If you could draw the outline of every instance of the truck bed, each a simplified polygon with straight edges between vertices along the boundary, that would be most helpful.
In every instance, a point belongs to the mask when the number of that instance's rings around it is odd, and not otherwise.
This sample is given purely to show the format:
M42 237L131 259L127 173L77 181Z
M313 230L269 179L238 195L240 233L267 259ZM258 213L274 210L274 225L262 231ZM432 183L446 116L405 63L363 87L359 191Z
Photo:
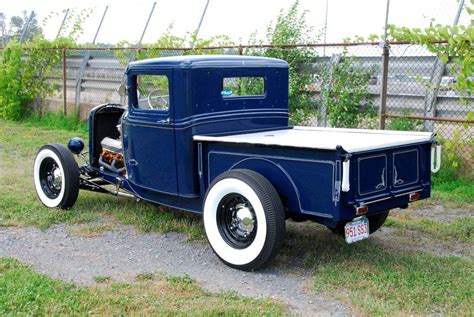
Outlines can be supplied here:
M430 141L434 137L434 133L428 132L414 132L375 130L307 127L296 126L292 128L279 130L223 136L217 136L195 135L193 140L200 141L209 141L229 143L240 143L290 147L303 148L309 148L327 150L334 150L339 146L349 153L377 150L403 145L415 144Z

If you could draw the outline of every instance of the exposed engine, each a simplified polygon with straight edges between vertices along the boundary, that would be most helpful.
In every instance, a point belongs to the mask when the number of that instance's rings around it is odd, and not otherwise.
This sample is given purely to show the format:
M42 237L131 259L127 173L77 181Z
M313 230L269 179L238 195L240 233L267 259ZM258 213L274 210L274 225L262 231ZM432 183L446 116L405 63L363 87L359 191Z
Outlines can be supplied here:
M121 174L125 173L126 171L124 162L122 142L121 139L115 139L106 137L101 140L102 151L99 158L99 164L104 168L110 171ZM117 127L120 133L120 125Z

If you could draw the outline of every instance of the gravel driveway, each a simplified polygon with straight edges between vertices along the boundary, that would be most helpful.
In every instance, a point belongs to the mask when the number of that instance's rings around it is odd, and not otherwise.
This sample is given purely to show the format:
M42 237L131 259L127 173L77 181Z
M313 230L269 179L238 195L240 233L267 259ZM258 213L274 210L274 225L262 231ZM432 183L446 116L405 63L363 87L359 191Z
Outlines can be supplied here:
M302 315L349 315L348 308L336 301L313 294L306 287L311 281L311 272L306 269L298 268L298 273L288 272L288 268L280 268L273 266L257 272L244 272L229 268L220 262L206 243L186 242L183 235L175 233L163 235L152 233L138 233L130 226L119 225L112 230L93 237L80 237L69 233L78 226L56 225L43 232L33 227L20 227L0 228L0 257L8 256L16 258L25 263L31 264L35 269L52 277L73 282L82 285L95 284L95 276L109 276L114 280L131 281L140 273L159 271L169 275L178 275L187 274L198 281L204 288L211 291L230 290L247 296L258 297L262 296L276 298L287 304L290 312Z

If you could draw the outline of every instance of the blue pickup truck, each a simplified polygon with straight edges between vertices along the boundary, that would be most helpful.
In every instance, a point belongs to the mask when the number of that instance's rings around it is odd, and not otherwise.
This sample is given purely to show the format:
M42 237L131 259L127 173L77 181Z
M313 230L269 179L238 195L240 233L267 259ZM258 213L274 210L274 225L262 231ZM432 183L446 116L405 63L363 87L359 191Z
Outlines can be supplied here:
M408 207L408 203L430 197L431 174L440 168L440 149L431 133L304 127L288 126L288 64L282 60L258 57L230 56L181 56L145 60L131 63L126 70L127 82L125 90L129 105L109 104L99 105L91 111L89 121L89 151L83 153L84 143L78 138L71 139L67 147L57 144L45 145L39 150L34 163L34 181L39 200L48 207L70 208L74 205L80 189L130 197L195 213L202 215L207 237L214 252L226 265L243 270L252 270L270 264L283 244L287 219L319 222L351 243L368 237L383 225L391 209ZM80 167L73 154L85 162Z

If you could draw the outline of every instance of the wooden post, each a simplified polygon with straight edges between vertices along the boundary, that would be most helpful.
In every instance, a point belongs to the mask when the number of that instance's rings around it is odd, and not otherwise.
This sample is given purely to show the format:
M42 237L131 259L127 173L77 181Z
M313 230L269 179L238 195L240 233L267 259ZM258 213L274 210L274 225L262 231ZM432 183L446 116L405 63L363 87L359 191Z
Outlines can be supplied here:
M382 79L380 97L379 124L379 128L384 131L385 128L385 121L387 94L388 71L389 55L389 45L385 42L383 47L382 64Z
M380 95L379 124L379 129L384 130L385 128L387 92L388 76L389 51L389 45L387 41L388 21L389 16L390 0L387 0L385 21L384 28L384 41L380 44L383 44L382 63L382 79Z
M62 50L62 76L63 94L62 92L63 98L63 111L65 117L67 114L67 81L66 62L66 50L64 47Z

